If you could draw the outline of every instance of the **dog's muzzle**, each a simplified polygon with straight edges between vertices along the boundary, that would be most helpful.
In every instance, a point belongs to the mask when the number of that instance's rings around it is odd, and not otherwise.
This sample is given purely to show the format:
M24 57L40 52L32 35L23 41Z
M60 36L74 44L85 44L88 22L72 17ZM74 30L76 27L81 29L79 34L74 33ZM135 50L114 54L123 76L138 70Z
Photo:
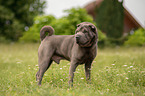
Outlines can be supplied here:
M79 45L80 41L81 35L77 35L76 37L76 41Z
M78 35L74 38L76 38L76 43L80 45L82 47L91 47L95 39L95 36L94 36L90 39L88 40L87 38L87 41L82 43L80 39L82 39L82 36L80 35Z
M95 35L94 37L85 43L80 45L82 46L80 47L91 47L93 43L94 39L95 41Z

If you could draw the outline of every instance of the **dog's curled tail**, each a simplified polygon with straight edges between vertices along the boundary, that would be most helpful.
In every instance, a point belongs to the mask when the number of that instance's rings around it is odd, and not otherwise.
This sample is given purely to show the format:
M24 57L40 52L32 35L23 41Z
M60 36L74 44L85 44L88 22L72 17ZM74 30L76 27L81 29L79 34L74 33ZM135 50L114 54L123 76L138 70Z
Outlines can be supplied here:
M46 36L46 32L48 32L48 36L49 36L53 35L54 31L53 27L49 26L45 26L41 28L40 33L40 38L42 42L43 40Z

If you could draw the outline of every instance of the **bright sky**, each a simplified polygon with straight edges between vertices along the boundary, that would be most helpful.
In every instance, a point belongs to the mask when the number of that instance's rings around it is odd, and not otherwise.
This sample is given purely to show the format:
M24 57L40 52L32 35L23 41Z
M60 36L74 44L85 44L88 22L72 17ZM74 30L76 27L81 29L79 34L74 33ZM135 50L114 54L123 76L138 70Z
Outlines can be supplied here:
M129 9L130 13L135 17L135 19L139 21L141 25L145 28L145 0L124 0L125 7L128 9Z
M51 14L58 18L63 17L61 16L67 15L63 13L63 10L72 8L73 7L83 7L89 3L89 2L96 1L94 0L46 0L47 2L47 9L46 7L45 12L47 15ZM124 4L127 9L129 9L129 10L133 16L137 19L142 26L144 26L145 29L145 0L124 0Z

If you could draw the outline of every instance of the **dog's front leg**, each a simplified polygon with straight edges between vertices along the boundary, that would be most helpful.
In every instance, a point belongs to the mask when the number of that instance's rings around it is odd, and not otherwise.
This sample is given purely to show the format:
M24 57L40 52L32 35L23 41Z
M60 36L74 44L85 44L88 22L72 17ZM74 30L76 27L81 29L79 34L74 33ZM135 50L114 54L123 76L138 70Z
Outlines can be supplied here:
M90 73L91 75L91 69L92 61L88 61L90 62L85 63L85 72L87 84L88 83L92 82L91 81L90 76L91 78Z
M70 87L74 86L73 85L73 81L74 73L76 69L76 67L79 65L77 63L71 62L69 72L69 81L68 82Z

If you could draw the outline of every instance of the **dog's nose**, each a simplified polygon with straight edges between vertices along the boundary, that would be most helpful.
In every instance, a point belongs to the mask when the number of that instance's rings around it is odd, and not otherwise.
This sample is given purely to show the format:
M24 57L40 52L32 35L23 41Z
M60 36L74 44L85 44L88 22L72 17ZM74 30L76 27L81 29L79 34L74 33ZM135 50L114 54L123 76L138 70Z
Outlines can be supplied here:
M80 37L82 36L78 35L76 37L76 42L79 43L80 41Z
M76 38L77 39L79 40L81 36L79 35L77 35Z

